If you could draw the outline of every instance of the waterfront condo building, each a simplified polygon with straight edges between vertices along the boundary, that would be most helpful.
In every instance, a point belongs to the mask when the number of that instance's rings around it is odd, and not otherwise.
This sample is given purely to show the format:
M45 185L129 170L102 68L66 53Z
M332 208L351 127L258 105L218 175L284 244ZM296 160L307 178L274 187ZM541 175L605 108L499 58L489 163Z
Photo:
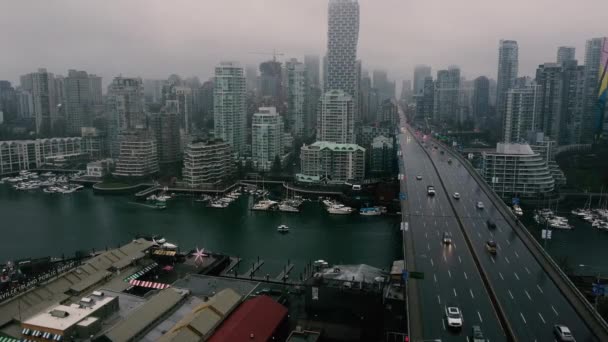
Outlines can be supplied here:
M319 182L342 183L346 181L352 180L356 181L363 180L365 175L365 149L355 144L341 144L323 141L318 141L310 145L303 145L300 152L301 168L301 173L296 175L297 180L303 182Z
M108 92L106 102L106 107L108 118L108 139L110 146L110 156L114 158L118 157L120 150L120 134L126 131L145 127L145 112L143 83L140 78L128 78L120 76L114 78L112 82L108 87Z
M499 196L506 198L510 198L514 196L523 197L538 197L546 195L554 190L555 181L550 170L546 158L539 153L534 152L528 144L498 143L495 152L484 152L482 155L482 176L485 180Z
M91 151L87 150L87 146L81 137L66 137L64 138L50 138L31 140L0 141L0 174L14 173L23 170L28 170L38 168L54 160L89 156Z
M503 142L512 143L522 142L526 140L529 132L534 132L538 129L540 109L540 86L533 84L523 87L519 87L511 89L507 92L506 108L503 125Z
M283 120L274 107L262 107L253 115L252 124L252 157L254 168L260 171L267 171L271 170L272 165L276 157L282 155L283 149Z
M149 115L149 122L151 130L155 137L157 143L159 163L162 164L180 163L181 159L182 150L181 152L180 129L180 116L175 112L172 113L164 112Z
M132 130L121 133L120 137L120 152L115 171L113 176L128 177L146 177L159 172L158 152L156 139L150 132L143 130Z
M234 169L234 163L232 157L232 149L230 144L221 140L213 141L201 141L193 142L187 145L184 152L183 181L187 187L194 188L198 188L218 183L233 175Z
M340 90L331 90L323 95L319 103L319 109L317 119L317 140L343 144L347 144L354 143L354 102L351 96Z
M241 155L245 153L246 149L246 85L242 67L233 62L223 62L215 68L215 72L213 98L214 122L214 130L215 138L221 139L229 143L232 147L234 153Z

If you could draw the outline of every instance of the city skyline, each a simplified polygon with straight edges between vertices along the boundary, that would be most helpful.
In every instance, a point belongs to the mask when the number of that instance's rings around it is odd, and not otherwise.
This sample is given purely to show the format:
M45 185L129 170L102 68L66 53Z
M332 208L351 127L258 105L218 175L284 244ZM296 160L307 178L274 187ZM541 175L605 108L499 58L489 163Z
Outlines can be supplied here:
M326 42L327 0L315 0L304 2L269 0L264 7L255 2L237 1L222 3L199 3L184 1L181 6L136 2L126 4L125 15L118 14L113 3L81 4L70 2L57 2L50 8L20 3L10 4L0 17L9 27L19 27L18 33L0 37L0 45L10 48L0 58L0 64L11 67L4 71L4 78L16 83L19 76L43 67L56 74L66 74L69 69L85 70L103 77L104 89L114 76L121 75L148 78L163 78L172 73L188 76L195 75L203 79L212 78L214 65L225 59L237 60L244 66L270 59L273 49L285 53L283 61L293 57L301 58L308 54L325 55ZM576 48L576 58L582 63L585 41L591 37L604 35L600 11L596 11L599 2L591 1L576 5L585 16L572 16L572 7L551 3L552 13L540 10L548 4L545 0L532 3L516 2L497 10L481 2L471 0L452 5L422 4L407 4L392 0L380 2L359 1L361 9L361 29L357 56L362 60L364 69L387 69L393 80L411 79L415 64L429 64L436 70L451 64L459 65L464 76L471 80L480 75L496 78L497 42L501 39L514 39L520 44L520 75L532 75L539 64L554 60L558 46L572 46ZM534 25L534 31L530 31L527 25L514 26L510 17L517 15L519 21L547 22L561 13L571 18L568 22L552 21L546 25ZM212 13L236 15L239 26L231 28L214 24L216 19L203 13ZM169 30L154 23L161 22L179 22ZM63 17L62 25L49 25L55 17ZM181 13L201 13L202 19L196 15L186 19ZM27 14L29 26L24 27L19 19ZM138 12L136 26L129 13ZM472 18L476 18L476 25L463 25ZM258 25L267 18L274 25ZM122 58L116 58L116 50L121 51ZM254 53L270 53L266 57ZM480 25L484 27L482 34L478 29ZM391 41L400 41L396 47ZM65 16L73 12L75 17ZM217 15L218 21L225 16ZM424 30L432 25L433 30Z

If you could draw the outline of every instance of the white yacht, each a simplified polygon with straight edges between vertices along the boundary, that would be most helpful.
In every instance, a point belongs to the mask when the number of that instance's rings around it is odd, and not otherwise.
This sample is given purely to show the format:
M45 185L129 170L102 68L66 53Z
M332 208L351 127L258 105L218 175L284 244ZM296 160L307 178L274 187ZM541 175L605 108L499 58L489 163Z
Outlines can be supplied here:
M515 204L514 206L513 204L513 211L515 215L519 216L523 216L523 211L519 205Z
M289 231L289 227L286 225L281 225L277 227L277 231L280 232L287 232Z
M298 213L301 211L296 207L286 203L280 203L278 207L279 211L285 212Z
M277 202L276 201L268 200L261 200L252 207L252 210L270 210L273 206L277 204Z
M367 216L378 216L382 214L381 208L379 207L366 207L360 209L360 215Z
M341 215L346 215L351 214L354 210L353 208L339 204L335 204L327 208L328 213L332 214Z

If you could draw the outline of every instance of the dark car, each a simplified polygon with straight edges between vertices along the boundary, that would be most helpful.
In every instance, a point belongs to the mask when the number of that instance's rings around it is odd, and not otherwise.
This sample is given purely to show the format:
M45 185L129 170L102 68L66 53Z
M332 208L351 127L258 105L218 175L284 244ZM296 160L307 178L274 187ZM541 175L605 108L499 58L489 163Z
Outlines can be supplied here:
M488 240L486 243L486 248L490 254L491 254L495 255L497 252L497 246L496 242L492 240Z
M491 229L495 229L496 228L496 224L493 220L489 219L485 222L487 223L487 227Z
M487 341L484 336L480 326L476 325L472 326L472 332L471 334L472 342L487 342Z

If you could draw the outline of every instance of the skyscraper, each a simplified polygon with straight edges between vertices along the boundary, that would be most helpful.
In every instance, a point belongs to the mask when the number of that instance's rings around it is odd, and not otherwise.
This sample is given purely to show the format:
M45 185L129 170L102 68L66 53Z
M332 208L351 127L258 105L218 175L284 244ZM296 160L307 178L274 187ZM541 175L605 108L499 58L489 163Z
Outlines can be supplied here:
M538 124L540 108L540 87L535 84L529 86L510 89L507 94L507 98L503 128L503 141L507 143L513 143L520 142L526 139L529 132L535 132L538 128Z
M267 61L260 64L260 78L259 93L260 97L265 98L277 105L281 103L282 81L282 70L281 63L274 60L270 61Z
M352 97L343 91L339 90L331 90L322 96L320 102L320 108L318 112L317 125L317 140L338 143L354 143L354 102Z
M488 78L484 76L480 76L474 80L474 85L472 105L472 110L473 118L475 122L477 127L483 124L483 119L488 116L489 110L489 94L490 83Z
M56 104L54 75L42 68L35 72L21 76L21 85L22 89L28 92L32 95L33 105L33 111L35 118L36 133L41 136L49 136L53 134L55 129L55 124L57 120L57 111Z
M277 156L281 156L283 147L282 141L283 135L283 120L274 107L262 107L253 115L252 128L252 160L256 169L262 171L267 171L271 170L273 162Z
M356 61L359 30L359 5L357 0L330 0L328 8L328 34L327 57L327 76L324 91L340 90L353 97L358 96L357 89L357 78Z
M318 55L304 55L304 64L306 68L309 85L319 88L320 86L320 60Z
M403 79L402 84L400 99L402 101L411 101L412 95L412 85L411 80L404 80Z
M415 67L414 74L414 94L420 94L422 93L424 88L425 80L427 77L431 77L431 68L430 66L422 65L418 65Z
M379 99L381 103L382 101L389 99L393 99L395 96L395 83L388 80L388 76L386 71L382 70L374 70L372 74L373 87L377 89L380 97Z
M584 90L585 96L584 111L584 115L582 119L582 136L587 143L592 141L594 135L597 136L603 129L603 114L598 106L599 102L600 76L600 72L606 67L602 63L602 50L608 51L608 44L608 38L605 37L601 38L595 38L591 39L586 42L585 60L585 73ZM608 55L608 52L603 53Z
M73 135L81 135L81 127L86 127L91 125L93 116L93 93L91 87L92 84L88 74L84 71L68 70L68 76L63 80L64 90L64 101L63 105L67 127L66 128L67 133Z
M499 120L503 120L506 103L506 97L508 90L514 86L518 73L518 45L516 41L512 40L500 40L499 48L498 67L497 81L496 98L496 109Z
M4 116L4 122L9 121L17 117L18 111L18 107L17 94L15 90L9 81L0 80L0 111L2 111Z
M223 62L215 68L214 91L213 95L214 125L214 133L216 138L219 138L231 144L234 152L241 155L245 153L246 139L246 88L245 79L243 75L243 68L236 63L232 62Z
M556 60L558 64L561 64L567 61L570 61L575 60L575 48L573 47L564 46L560 46L557 51L557 56Z
M114 78L112 82L108 87L108 92L106 106L108 117L108 140L110 144L110 152L112 157L117 157L119 153L120 147L119 135L126 131L145 127L145 112L143 84L141 78L128 78L120 76Z
M154 135L158 152L158 159L160 164L167 164L176 163L181 160L180 127L180 119L178 113L164 111L163 112L150 115L150 128Z
M437 73L437 78L435 82L433 113L433 120L438 123L441 122L454 122L459 119L459 100L460 78L460 69L455 66L451 66L446 70L439 70Z
M416 115L418 119L426 118L431 119L433 115L435 88L434 82L432 76L429 76L424 79L424 85L421 93L416 95Z
M306 66L295 59L293 59L286 63L287 77L287 89L288 93L287 100L288 105L287 116L287 126L294 136L308 136L310 132L305 130L309 107L307 102L309 99L309 80Z

